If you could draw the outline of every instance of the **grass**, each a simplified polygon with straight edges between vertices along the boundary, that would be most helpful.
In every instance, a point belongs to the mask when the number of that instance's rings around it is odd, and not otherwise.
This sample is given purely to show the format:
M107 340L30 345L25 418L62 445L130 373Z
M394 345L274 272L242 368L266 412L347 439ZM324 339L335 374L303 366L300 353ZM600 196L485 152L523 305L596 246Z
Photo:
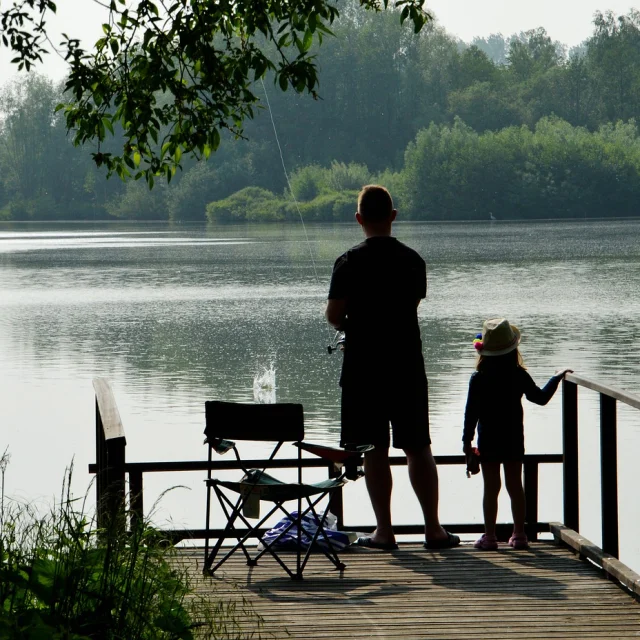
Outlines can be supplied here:
M262 621L241 595L233 602L199 596L191 584L186 570L172 560L175 552L156 530L146 524L131 532L120 534L98 529L86 512L86 500L74 499L69 490L71 470L67 474L60 500L42 517L33 507L4 498L4 476L8 462L8 451L0 460L2 487L0 510L0 640L148 640L235 639L272 637L264 630Z

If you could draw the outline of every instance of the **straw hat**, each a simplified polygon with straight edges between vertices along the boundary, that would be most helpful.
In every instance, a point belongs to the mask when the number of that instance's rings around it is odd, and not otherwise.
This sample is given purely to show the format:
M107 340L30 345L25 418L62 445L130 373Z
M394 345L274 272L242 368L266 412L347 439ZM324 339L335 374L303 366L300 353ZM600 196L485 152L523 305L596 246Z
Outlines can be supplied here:
M506 354L517 348L521 340L521 335L519 330L516 326L512 325L504 318L486 320L483 325L482 334L479 334L474 341L474 346L480 355L485 356L498 356Z

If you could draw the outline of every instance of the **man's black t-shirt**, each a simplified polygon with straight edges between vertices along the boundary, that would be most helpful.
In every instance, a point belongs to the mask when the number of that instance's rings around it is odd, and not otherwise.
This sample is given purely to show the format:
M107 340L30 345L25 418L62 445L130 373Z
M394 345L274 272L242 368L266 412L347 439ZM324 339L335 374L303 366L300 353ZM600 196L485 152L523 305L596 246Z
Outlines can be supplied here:
M417 302L426 296L426 264L418 253L391 236L378 236L369 238L340 256L335 262L328 299L346 299L346 341L341 382L343 386L365 377L370 383L373 377L383 376L386 380L419 376L424 377L424 367L417 313Z

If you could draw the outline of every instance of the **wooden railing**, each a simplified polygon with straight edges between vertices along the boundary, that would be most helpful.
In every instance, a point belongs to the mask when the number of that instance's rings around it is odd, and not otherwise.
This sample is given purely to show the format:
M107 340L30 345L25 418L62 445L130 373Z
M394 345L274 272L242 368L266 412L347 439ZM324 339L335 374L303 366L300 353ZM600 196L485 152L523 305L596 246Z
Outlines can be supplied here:
M593 381L576 374L568 374L563 382L563 405L562 409L563 423L564 473L564 525L579 533L579 474L578 451L579 430L578 409L578 386L592 390L600 394L600 457L602 550L615 558L619 557L618 509L617 435L617 401L622 402L636 409L640 409L640 397Z
M563 383L563 454L526 455L524 462L524 482L526 502L526 522L527 534L531 540L537 539L538 533L549 531L549 523L538 521L539 489L539 465L544 464L563 464L564 508L564 525L579 532L578 414L577 387L581 386L597 391L600 397L603 550L613 556L618 558L618 524L616 402L621 401L640 410L640 398L599 384L575 374L569 374ZM98 523L102 526L111 521L124 522L122 515L126 510L125 475L129 477L128 512L131 526L144 518L144 474L163 472L187 472L213 470L240 470L240 465L234 460L145 462L127 463L125 456L126 439L112 392L106 379L97 379L93 381L96 394L96 463L89 465L89 472L97 474ZM332 499L331 510L337 516L339 530L360 531L370 529L371 523L349 523L345 521L341 489ZM268 462L261 460L244 460L246 468L293 468L297 466L297 459L279 459ZM206 529L165 530L167 537L175 541L188 538L200 539L207 536ZM445 525L447 529L455 533L479 533L483 531L482 523L454 523ZM305 458L302 466L306 468L326 468L329 477L336 475L333 465L319 458ZM465 465L464 455L435 456L438 466ZM423 524L395 525L396 534L420 535L423 531ZM395 466L407 464L404 456L391 457L391 464ZM498 525L499 538L508 537L508 525ZM208 532L211 538L220 535L221 529L213 529Z

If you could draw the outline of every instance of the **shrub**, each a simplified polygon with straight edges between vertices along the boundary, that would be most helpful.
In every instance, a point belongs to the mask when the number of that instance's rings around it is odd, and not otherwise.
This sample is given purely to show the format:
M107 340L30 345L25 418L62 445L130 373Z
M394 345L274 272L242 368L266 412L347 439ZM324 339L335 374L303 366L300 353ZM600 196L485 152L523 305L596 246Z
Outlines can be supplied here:
M168 216L164 199L166 188L161 182L151 191L143 181L128 181L125 186L124 192L106 203L106 209L111 216L123 219L146 220L166 220Z
M209 203L206 209L207 217L210 222L221 222L219 223L254 221L283 221L286 216L286 201L267 190L257 187L247 187L222 200Z
M342 162L333 161L328 172L328 184L331 191L339 192L349 190L359 190L365 185L370 183L372 179L371 174L366 166L361 164L353 163L346 164Z
M63 499L46 517L39 517L31 507L11 503L6 508L3 494L0 528L0 638L8 640L64 639L75 640L178 640L263 637L262 621L243 600L237 608L237 603L208 600L194 592L187 573L172 557L173 552L159 533L146 525L124 534L97 530L72 497L63 490ZM250 634L242 631L236 617L242 616L245 625L254 627ZM247 619L256 623L247 625Z
M318 165L311 165L300 168L291 175L290 184L292 192L296 199L300 201L311 201L327 188L327 171Z
M332 192L319 195L310 202L303 202L299 203L300 211L303 219L313 221L338 221L351 220L355 213L357 205L357 199L358 191L354 191ZM288 208L291 216L293 213L292 207Z

